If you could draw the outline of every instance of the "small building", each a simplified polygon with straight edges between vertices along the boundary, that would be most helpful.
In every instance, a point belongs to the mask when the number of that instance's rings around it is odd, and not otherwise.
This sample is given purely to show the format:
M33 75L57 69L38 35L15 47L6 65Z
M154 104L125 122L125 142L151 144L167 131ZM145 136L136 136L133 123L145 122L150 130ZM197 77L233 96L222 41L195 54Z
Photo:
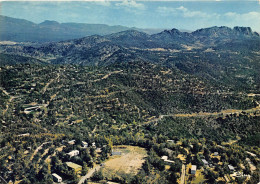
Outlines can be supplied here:
M51 175L53 176L53 180L54 182L58 182L58 183L62 182L62 179L58 174L54 173Z
M72 141L68 141L68 144L73 145L74 145L76 141L74 140L70 140Z
M79 151L77 150L72 150L71 152L67 153L70 157L76 156L79 155Z
M116 151L112 151L111 155L113 156L116 155L121 155L122 153L123 152Z
M256 154L252 153L248 151L245 152L248 153L250 155L254 157L256 157Z
M191 170L191 174L195 175L196 173L197 166L196 165L192 165Z
M95 142L93 142L92 145L92 147L96 147Z
M82 166L79 165L72 162L66 162L66 164L70 170L75 170L73 171L77 174L80 174L82 170Z
M204 159L202 159L202 161L204 165L204 166L208 166L209 165L207 161Z
M214 152L214 156L218 156L218 152Z
M168 143L174 144L174 140L167 140Z
M17 136L19 137L26 137L30 136L30 133L24 133L26 134L21 134Z
M233 166L232 165L228 165L229 170L232 172L235 170Z
M102 151L102 149L100 148L96 148L96 153L101 153Z
M83 148L87 148L88 147L88 143L84 141L82 141L82 146Z
M163 160L167 160L168 158L168 156L162 156L161 159Z
M161 159L165 162L170 163L174 163L174 161L170 160L168 160L168 156L162 156Z

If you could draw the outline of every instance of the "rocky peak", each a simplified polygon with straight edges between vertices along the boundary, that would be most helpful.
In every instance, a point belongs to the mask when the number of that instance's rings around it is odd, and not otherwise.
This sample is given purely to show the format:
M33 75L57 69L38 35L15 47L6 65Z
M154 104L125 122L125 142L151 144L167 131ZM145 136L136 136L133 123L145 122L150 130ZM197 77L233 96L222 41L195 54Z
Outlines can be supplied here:
M238 33L241 34L249 36L259 36L259 34L255 32L254 33L250 27L241 27L235 26L233 30Z
M125 31L124 31L116 33L111 34L106 36L106 38L114 40L115 39L124 39L122 40L129 39L146 39L150 36L148 34L134 30L127 30Z
M180 35L183 33L181 32L177 29L173 28L172 30L164 30L163 33L166 33L172 35Z
M200 29L193 32L192 34L195 36L204 36L211 37L226 36L234 34L231 32L233 32L231 28L224 26L219 27L215 26L213 27Z
M56 21L46 20L38 25L43 26L56 26L60 25L59 22Z

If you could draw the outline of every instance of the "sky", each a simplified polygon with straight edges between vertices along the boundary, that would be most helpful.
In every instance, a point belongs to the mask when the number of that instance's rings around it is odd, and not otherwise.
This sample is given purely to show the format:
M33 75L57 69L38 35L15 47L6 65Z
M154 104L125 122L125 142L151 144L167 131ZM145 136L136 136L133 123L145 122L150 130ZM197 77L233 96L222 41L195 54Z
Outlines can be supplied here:
M185 0L179 1L173 0L157 1L153 0L137 1L133 0L113 1L104 0L88 1L24 1L6 1L0 0L0 14L3 15L16 18L25 19L39 24L45 20L54 20L63 23L68 22L89 23L115 25L119 25L131 27L146 28L172 29L173 28L190 30L192 31L201 28L216 26L229 26L227 27L242 26L250 27L255 31L260 32L260 0L245 0L241 1L229 0L203 0L199 1L191 0Z

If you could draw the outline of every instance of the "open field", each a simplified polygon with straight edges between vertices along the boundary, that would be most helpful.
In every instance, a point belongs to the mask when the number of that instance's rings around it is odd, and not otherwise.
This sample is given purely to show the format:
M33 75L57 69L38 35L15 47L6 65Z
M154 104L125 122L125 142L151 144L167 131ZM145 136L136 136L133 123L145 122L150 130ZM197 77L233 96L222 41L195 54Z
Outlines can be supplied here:
M114 151L120 152L122 153L121 155L111 156L111 157L106 163L105 161L105 166L103 170L104 171L104 175L109 178L112 174L120 174L118 173L127 174L137 174L139 169L140 169L145 160L144 159L147 155L146 149L134 146L121 146L119 147L114 147Z

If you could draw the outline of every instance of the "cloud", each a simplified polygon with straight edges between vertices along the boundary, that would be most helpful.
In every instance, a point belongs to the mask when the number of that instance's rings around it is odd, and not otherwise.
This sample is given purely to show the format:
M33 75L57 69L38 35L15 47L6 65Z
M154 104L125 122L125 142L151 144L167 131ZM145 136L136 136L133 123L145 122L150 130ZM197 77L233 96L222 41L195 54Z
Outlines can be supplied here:
M145 8L144 4L140 3L138 3L134 0L123 0L122 2L114 4L117 6L120 6L130 8L145 9Z
M168 15L172 14L173 15L177 15L181 16L185 18L190 18L194 17L203 18L208 18L212 16L204 12L198 11L192 11L187 8L183 7L185 6L181 6L177 8L165 7L159 7L157 8L157 12L161 13L163 15Z
M165 15L176 14L176 9L175 8L167 7L158 7L157 10L157 12L161 14L161 15Z
M253 21L260 22L260 13L258 12L256 12L252 11L254 12L243 13L245 14L240 14L233 12L229 12L224 14L225 17L236 21Z
M230 26L246 26L251 27L256 30L259 30L260 28L259 24L258 24L260 21L260 12L257 12L254 11L250 12L241 14L233 12L228 12L221 16L222 20L227 22Z
M92 2L98 5L106 6L110 6L111 4L111 2L107 0L97 0L99 1L94 1Z

